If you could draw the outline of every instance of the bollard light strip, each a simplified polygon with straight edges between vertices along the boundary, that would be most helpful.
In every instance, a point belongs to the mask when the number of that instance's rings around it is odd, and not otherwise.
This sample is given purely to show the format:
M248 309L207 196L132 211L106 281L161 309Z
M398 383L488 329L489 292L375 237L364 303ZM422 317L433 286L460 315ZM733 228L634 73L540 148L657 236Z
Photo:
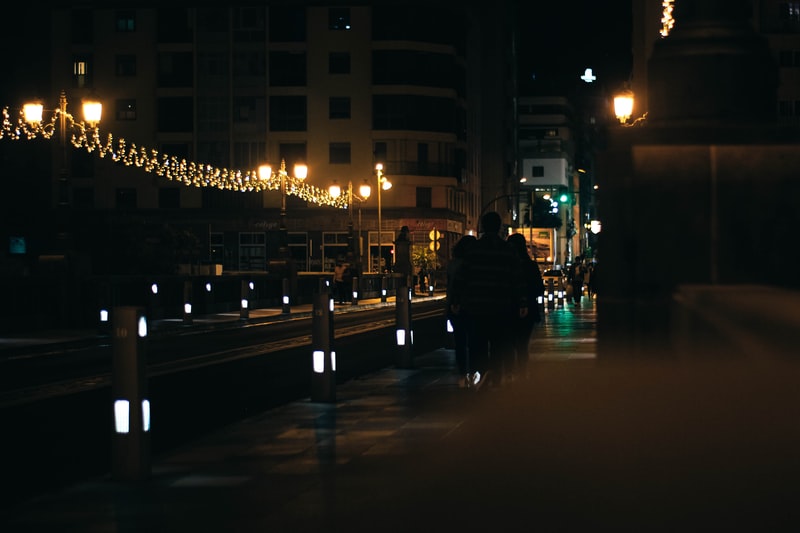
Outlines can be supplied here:
M313 371L318 374L324 373L324 352L321 350L314 350L312 356Z
M128 434L130 430L130 423L129 414L130 408L128 400L119 399L114 402L114 411L115 429L116 433Z
M149 400L145 399L142 402L142 412L143 432L149 432L150 428L150 404Z

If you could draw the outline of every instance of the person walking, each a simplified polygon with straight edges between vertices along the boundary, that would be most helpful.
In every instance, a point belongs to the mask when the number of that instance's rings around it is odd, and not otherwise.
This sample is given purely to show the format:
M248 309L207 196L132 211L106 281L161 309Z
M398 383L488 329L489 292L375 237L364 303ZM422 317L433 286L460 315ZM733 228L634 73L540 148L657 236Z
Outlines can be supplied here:
M463 322L461 315L453 310L458 308L453 302L454 294L454 283L463 265L464 258L470 246L476 242L476 237L472 235L465 235L453 246L451 257L447 267L446 304L446 315L453 331L456 366L459 379L459 386L463 388L470 385L468 358L468 331Z
M528 373L529 348L530 340L535 324L541 322L541 317L538 306L533 304L544 294L544 287L541 273L538 264L530 257L525 237L521 234L516 233L509 236L507 240L522 262L523 277L525 281L526 293L528 304L528 314L523 317L518 317L513 323L514 374L523 377L527 377Z
M571 272L572 298L572 303L575 305L580 305L582 296L585 270L583 264L583 258L580 256L576 256Z
M488 381L496 385L502 384L503 373L510 371L513 348L513 320L527 315L528 307L520 260L506 240L501 237L502 220L498 212L488 212L481 217L480 223L482 234L467 251L462 266L455 277L451 299L453 312L460 316L468 332L468 350L472 385L479 388Z
M346 264L338 260L334 268L334 290L336 298L339 304L345 303L345 295L346 291L345 280L345 273L347 268Z

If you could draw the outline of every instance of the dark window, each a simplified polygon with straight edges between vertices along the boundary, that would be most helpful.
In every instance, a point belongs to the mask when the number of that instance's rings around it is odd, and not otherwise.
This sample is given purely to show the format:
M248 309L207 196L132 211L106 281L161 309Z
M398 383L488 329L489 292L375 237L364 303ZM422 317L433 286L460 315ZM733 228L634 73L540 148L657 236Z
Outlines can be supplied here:
M270 96L270 131L306 131L307 117L306 96Z
M349 97L329 97L329 119L347 119L351 118L351 102Z
M410 85L445 88L456 88L461 95L465 86L466 75L463 67L457 65L455 57L451 55L417 51L399 50L377 50L372 53L372 69L373 83L377 85Z
M429 148L427 143L417 143L417 160L420 165L427 164L428 162L428 148Z
M161 52L158 57L158 83L159 87L193 87L193 56L192 52Z
M238 51L233 54L233 70L234 76L262 76L266 73L265 56L263 51L257 50L249 51Z
M159 208L168 209L175 209L180 207L180 189L173 187L169 188L163 187L159 189L159 196L158 200L159 204Z
M459 52L465 51L466 32L462 30L468 26L464 19L467 10L458 10L448 6L449 2L428 2L425 7L425 16L421 16L416 9L400 9L392 2L374 2L372 10L372 34L373 40L393 40L414 41L454 45Z
M277 52L270 52L269 59L269 66L270 86L276 87L287 86L306 86L306 56L304 52L291 52L279 51Z
M116 30L119 32L132 32L136 31L136 20L135 11L128 10L116 11Z
M191 24L191 14L189 9L185 8L159 8L157 14L157 37L159 43L188 43L192 42L193 36L193 30Z
M263 43L265 39L265 7L259 6L245 6L233 9L233 37L235 42L240 43Z
M243 96L234 98L233 111L233 118L234 122L257 124L264 124L266 114L264 98L251 96Z
M387 161L387 143L382 141L374 143L374 163L382 163L385 165Z
M136 76L136 55L124 54L126 55L117 55L115 59L116 66L115 71L116 75L121 77L130 76Z
M229 10L227 7L216 7L212 8L197 8L196 15L198 32L205 32L222 34L229 30L228 16Z
M225 167L229 166L229 158L230 154L229 149L229 145L227 142L219 141L210 141L206 142L198 142L197 145L198 159L209 164L220 167Z
M116 188L116 207L122 209L135 209L137 206L137 192L135 188Z
M90 209L94 208L94 189L89 187L77 187L73 189L73 207L77 209Z
M93 61L91 55L86 54L73 56L73 87L79 88L92 87L93 77Z
M416 207L421 208L428 208L432 207L432 187L416 187Z
M94 154L84 150L72 150L70 159L71 175L77 178L93 178L95 175L95 162L96 158Z
M350 143L341 143L333 142L329 144L329 164L349 164L351 161L351 148Z
M329 30L351 30L350 21L350 9L342 7L332 7L328 9L329 23Z
M789 50L781 50L779 53L779 67L794 67L794 55L793 51Z
M193 102L191 97L159 97L157 106L158 128L160 132L189 132L193 131Z
M373 130L404 130L441 132L454 133L456 128L456 108L454 100L447 98L412 95L374 95L373 100Z
M544 177L545 173L544 172L544 167L542 166L533 166L532 169L532 175L531 177L535 178L539 178Z
M89 9L74 9L70 11L71 41L72 44L93 44L93 11Z
M136 99L117 99L115 103L116 105L115 116L118 121L131 121L136 120L137 116L136 107Z
M304 42L306 39L306 15L305 8L301 6L275 6L269 8L269 42Z
M329 74L350 74L350 54L347 52L331 52L329 55Z
M190 159L190 152L189 145L185 143L165 143L161 145L161 155L174 156L179 160L186 159Z

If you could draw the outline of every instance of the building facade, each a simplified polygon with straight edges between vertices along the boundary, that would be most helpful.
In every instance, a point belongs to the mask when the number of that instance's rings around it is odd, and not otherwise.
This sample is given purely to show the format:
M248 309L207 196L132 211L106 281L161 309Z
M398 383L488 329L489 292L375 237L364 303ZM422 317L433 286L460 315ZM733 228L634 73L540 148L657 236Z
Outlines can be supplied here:
M52 109L62 89L67 99L67 112L77 116L81 100L92 96L103 102L103 117L95 133L107 150L72 149L69 142L52 142L49 196L52 219L46 225L9 228L8 235L28 237L28 254L34 264L42 256L63 256L84 273L173 272L177 265L221 264L226 271L264 271L280 253L282 228L297 271L329 271L337 259L362 261L364 271L376 271L392 268L395 238L405 226L415 247L433 249L443 265L455 240L477 226L484 191L509 187L516 158L508 143L513 125L512 20L503 2L490 9L444 1L415 6L382 3L341 6L284 2L256 6L135 8L104 7L58 8L51 12L50 78L44 105ZM288 172L285 191L250 187L259 167L268 163L275 170L283 163ZM372 186L370 197L327 203L328 187L334 183L357 192L364 182ZM307 165L304 194L298 194L291 170L297 162ZM379 162L393 187L379 194L375 167ZM142 153L122 163L114 156L124 150ZM184 169L201 168L207 178L195 179ZM160 165L168 159L180 163Z

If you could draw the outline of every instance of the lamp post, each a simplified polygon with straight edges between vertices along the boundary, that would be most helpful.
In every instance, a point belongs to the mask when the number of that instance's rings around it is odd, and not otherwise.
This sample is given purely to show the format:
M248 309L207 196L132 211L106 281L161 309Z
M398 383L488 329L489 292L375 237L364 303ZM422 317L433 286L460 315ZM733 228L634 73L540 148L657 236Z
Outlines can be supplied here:
M391 182L383 175L383 165L379 163L376 164L377 188L377 203L378 225L378 271L383 276L383 270L381 266L382 254L382 217L381 194L381 190L389 190L392 186Z
M77 123L67 110L68 103L66 93L62 90L59 96L59 107L55 110L59 123L59 134L61 145L61 167L58 180L57 205L65 207L70 206L69 184L67 166L67 138L68 120L71 127L76 127L85 134L87 126L91 129L96 127L101 118L103 105L94 99L84 99L82 107L84 116L84 122ZM23 115L26 122L36 129L42 128L44 105L38 102L28 102L23 105ZM68 236L66 222L62 220L60 225L58 237L66 242ZM46 137L50 136L45 132Z
M296 180L301 182L307 177L308 169L306 165L298 163L294 165L293 176L289 176L286 168L285 159L282 158L280 168L277 173L280 180L281 201L279 235L280 240L279 245L279 254L282 259L289 259L288 236L288 230L286 224L286 188L288 180ZM270 165L261 165L259 168L259 178L263 180L269 179L272 175L272 170Z
M354 254L353 238L353 213L352 209L354 200L359 202L358 223L358 236L357 259L357 272L361 274L361 266L363 263L363 251L361 231L361 208L360 203L368 199L371 194L371 186L365 181L359 188L359 195L354 195L352 181L348 180L347 193L348 227L348 254ZM341 188L334 179L334 183L329 188L329 193L334 198L338 198L341 194Z

